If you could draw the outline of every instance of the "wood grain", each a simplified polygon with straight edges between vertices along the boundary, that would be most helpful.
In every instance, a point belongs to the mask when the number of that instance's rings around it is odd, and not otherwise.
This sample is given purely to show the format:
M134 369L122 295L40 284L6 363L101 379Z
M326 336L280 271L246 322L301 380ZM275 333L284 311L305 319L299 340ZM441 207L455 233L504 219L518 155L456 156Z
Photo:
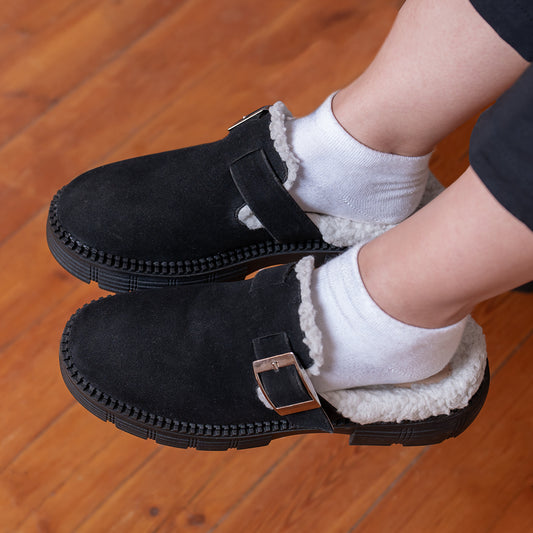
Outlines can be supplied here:
M0 2L0 369L2 399L0 449L0 532L205 532L210 531L327 532L512 532L533 530L531 481L533 461L530 439L532 427L530 378L533 368L533 295L508 293L481 304L474 312L486 335L494 379L487 404L472 427L458 439L431 448L349 447L344 436L289 437L255 450L212 453L168 448L127 435L87 413L69 394L60 378L57 360L60 335L67 318L80 306L107 293L68 276L50 257L44 235L48 204L55 191L79 173L104 162L219 139L238 117L262 105L282 99L297 116L309 112L332 91L350 82L371 62L402 3L396 0L353 1L275 0L260 3L250 0L86 0L22 0ZM438 145L431 167L444 184L450 184L468 164L468 141L475 117Z
M518 509L517 502L526 503L531 481L531 465L533 461L533 449L530 445L531 432L533 428L533 415L530 409L533 399L530 377L533 370L533 337L532 335L506 363L496 375L487 404L474 426L459 439L445 443L428 451L418 464L416 469L409 472L361 525L358 531L367 532L395 530L399 532L432 530L435 523L442 532L470 531L475 532L490 531L510 506L523 518L523 524L531 523L531 498L528 505ZM410 495L402 498L401 506L396 500L403 495Z

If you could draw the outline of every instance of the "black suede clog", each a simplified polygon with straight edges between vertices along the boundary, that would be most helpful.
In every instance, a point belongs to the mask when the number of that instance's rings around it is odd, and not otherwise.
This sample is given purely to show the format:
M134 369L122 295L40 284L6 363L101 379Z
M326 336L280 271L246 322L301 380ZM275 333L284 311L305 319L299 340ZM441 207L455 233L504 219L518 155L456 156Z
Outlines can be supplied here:
M244 278L249 273L268 265L289 262L312 252L318 258L339 253L342 249L324 241L318 229L287 192L287 180L291 171L287 164L288 146L278 147L284 143L284 112L274 106L254 112L232 127L225 138L217 142L136 158L99 167L83 174L59 191L51 203L47 228L47 237L51 253L66 270L86 282L97 281L102 288L118 292L142 288L161 287L179 284Z
M318 396L308 377L319 369L322 357L320 335L317 331L309 292L312 258L305 258L298 263L262 270L251 280L178 287L111 296L86 305L71 318L64 331L60 354L61 371L67 386L75 398L92 413L104 420L110 420L121 430L171 446L209 450L222 450L267 445L272 439L309 432L347 434L350 444L389 445L395 443L410 445L434 444L461 433L476 417L486 397L489 381L484 346L476 326L472 326L452 362L449 374L435 383L394 386L367 387Z
M254 112L232 127L225 138L217 142L136 158L99 167L83 174L61 189L51 203L47 226L47 239L52 254L65 269L85 282L97 281L101 288L118 292L204 282L235 280L266 266L293 261L311 253L318 263L341 252L347 247L367 241L391 228L391 224L369 223L302 211L288 192L297 178L299 163L292 151L286 131L286 123L293 117L280 101L272 106ZM443 188L431 174L420 206L436 196Z

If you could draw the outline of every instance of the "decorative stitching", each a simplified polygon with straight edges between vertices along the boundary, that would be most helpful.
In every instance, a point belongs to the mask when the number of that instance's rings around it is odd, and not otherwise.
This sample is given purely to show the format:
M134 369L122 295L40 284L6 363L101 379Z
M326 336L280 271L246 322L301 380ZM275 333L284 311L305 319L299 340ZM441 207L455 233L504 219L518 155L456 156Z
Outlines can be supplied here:
M288 430L290 425L287 420L275 420L241 424L203 424L181 421L157 415L115 399L111 396L101 391L82 376L76 367L69 352L70 335L73 323L81 311L90 304L85 304L70 318L65 327L62 337L60 348L66 368L80 391L82 391L101 407L158 429L175 432L183 435L204 436L239 437ZM109 421L114 421L114 414L107 412ZM93 302L112 297L108 296L93 300ZM149 433L151 428L145 428Z
M280 243L273 241L267 241L220 253L203 258L179 261L157 261L128 258L108 253L82 243L62 227L57 213L59 199L63 188L54 197L51 203L49 214L49 224L57 238L63 244L83 258L103 266L111 267L130 273L138 273L154 275L188 275L208 272L214 269L226 267L243 261L279 253L304 251L302 252L321 251L343 251L339 248L331 245L322 240L312 240L296 243Z

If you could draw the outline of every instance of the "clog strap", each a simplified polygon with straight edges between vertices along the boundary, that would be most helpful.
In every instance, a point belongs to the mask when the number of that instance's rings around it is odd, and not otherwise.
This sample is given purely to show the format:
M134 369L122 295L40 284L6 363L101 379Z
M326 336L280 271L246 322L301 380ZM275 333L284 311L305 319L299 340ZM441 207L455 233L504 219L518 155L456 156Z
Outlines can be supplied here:
M320 240L322 236L319 230L302 210L284 187L282 181L277 175L269 161L263 149L256 149L235 160L230 166L230 172L236 186L246 203L263 226L277 242L290 242L306 240Z

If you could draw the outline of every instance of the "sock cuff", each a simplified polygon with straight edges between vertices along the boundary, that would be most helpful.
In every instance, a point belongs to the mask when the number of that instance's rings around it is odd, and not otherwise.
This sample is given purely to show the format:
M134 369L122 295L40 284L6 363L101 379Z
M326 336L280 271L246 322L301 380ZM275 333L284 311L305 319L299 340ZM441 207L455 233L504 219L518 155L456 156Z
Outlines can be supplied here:
M405 323L391 316L376 303L367 290L361 276L358 263L359 250L365 245L361 244L350 249L335 260L336 264L335 274L342 277L342 280L330 280L330 273L326 272L329 285L332 291L341 289L342 293L337 296L341 298L348 298L351 308L355 310L359 309L363 310L370 323L374 324L376 328L387 332L387 335L408 335L413 339L424 339L425 343L438 342L448 342L452 339L457 337L457 344L463 333L468 316L454 324L440 328L425 328ZM345 317L353 328L357 328L357 317L358 313L354 313L353 317Z
M426 168L432 152L421 156L406 156L378 151L362 143L354 137L343 127L334 114L332 106L333 100L337 91L328 96L324 102L312 113L306 117L313 121L314 126L321 133L320 137L329 150L342 151L345 157L349 159L351 164L357 162L358 165L376 169L376 165L383 164L388 170L391 165L399 164L395 171L401 174L410 175Z

